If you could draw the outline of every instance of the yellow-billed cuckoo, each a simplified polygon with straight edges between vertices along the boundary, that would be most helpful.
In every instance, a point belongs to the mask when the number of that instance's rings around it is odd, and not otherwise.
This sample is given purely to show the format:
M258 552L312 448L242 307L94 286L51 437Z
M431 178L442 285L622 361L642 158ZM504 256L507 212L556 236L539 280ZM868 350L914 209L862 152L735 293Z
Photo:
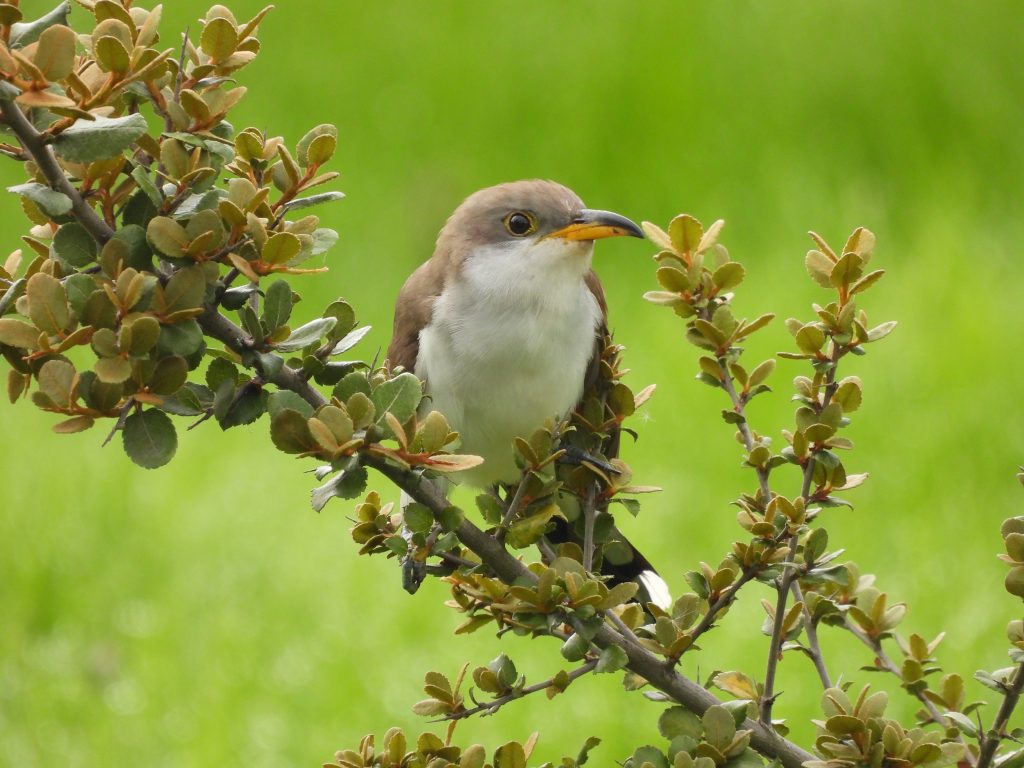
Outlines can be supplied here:
M406 368L425 381L432 407L444 414L461 438L461 451L482 457L484 462L456 478L478 486L515 482L519 476L511 445L516 436L529 436L549 418L565 416L583 394L585 376L606 326L606 306L602 286L591 267L594 240L618 236L644 237L638 225L618 214L586 208L580 198L568 188L550 181L530 180L497 185L474 193L457 208L440 233L434 254L407 279L396 302L393 339L388 351L389 364ZM666 602L669 591L644 558L636 551L631 566L612 575L614 579L636 578L655 602Z

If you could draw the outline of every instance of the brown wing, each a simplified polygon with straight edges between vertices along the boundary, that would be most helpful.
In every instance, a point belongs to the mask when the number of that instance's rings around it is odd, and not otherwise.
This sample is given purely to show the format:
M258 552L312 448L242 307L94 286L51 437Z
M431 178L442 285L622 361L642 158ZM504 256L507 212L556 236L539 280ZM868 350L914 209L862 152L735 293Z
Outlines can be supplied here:
M429 323L433 308L433 303L442 290L444 283L444 272L442 263L435 258L424 263L407 279L400 292L396 302L392 340L386 354L391 368L401 366L410 371L414 371L419 349L419 333Z
M596 331L594 346L594 350L586 371L584 383L584 396L596 386L599 380L601 356L609 333L607 323L607 304L602 284L594 271L590 269L585 277L585 282L588 288L594 296L601 310L601 321Z

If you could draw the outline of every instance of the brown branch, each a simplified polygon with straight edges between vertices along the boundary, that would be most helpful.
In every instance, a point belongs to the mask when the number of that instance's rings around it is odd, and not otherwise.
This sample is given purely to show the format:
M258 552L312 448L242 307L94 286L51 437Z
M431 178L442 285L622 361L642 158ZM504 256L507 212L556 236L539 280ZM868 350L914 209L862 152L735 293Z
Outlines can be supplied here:
M59 164L51 148L47 145L43 136L31 123L15 102L10 100L0 100L0 115L20 141L25 151L31 155L39 169L51 188L67 196L72 201L72 213L77 220L99 244L103 244L113 236L114 232L96 213L88 204L80 192L70 181Z
M760 717L763 723L770 725L772 708L775 700L774 685L778 661L781 654L782 636L782 625L786 613L785 609L789 592L798 575L797 569L787 567L778 579L776 586L778 592L766 670L763 696L760 708ZM835 380L837 364L845 352L833 339L832 364L827 373L825 391L821 404L815 406L818 414L829 405L838 385ZM805 461L800 495L806 505L808 504L816 459L813 449ZM823 675L824 663L819 646L817 644L815 630L813 646L811 642L812 633L808 632L809 649L823 681L828 679L827 672ZM793 534L789 540L790 550L784 562L788 565L794 563L797 544L797 535ZM805 603L803 611L806 626L810 628L813 624Z
M722 593L714 603L710 605L707 612L691 633L691 645L682 653L684 654L690 649L695 647L697 639L706 632L715 626L715 621L720 613L731 605L735 600L741 587L756 578L761 569L757 566L744 570L738 581L733 583L727 591Z
M880 639L871 636L853 624L848 617L843 625L839 625L847 630L855 637L874 652L876 659L884 669L902 680L902 675L900 669L884 650ZM942 714L923 692L907 691L920 701L934 722L941 725L945 724Z
M197 320L206 335L220 341L244 358L246 354L256 351L256 346L251 336L211 307L207 306ZM283 389L294 391L316 409L329 401L295 370L284 364L275 375L268 377L268 381ZM245 363L250 367L260 370L254 363Z
M1006 727L1024 689L1024 664L1018 664L1016 671L1005 692L1003 701L997 713L991 729L992 736L987 735L983 737L977 764L977 768L988 768L992 762L999 744L1003 739L1007 738Z
M501 707L517 699L522 698L530 694L546 690L555 684L556 679L552 678L523 688L495 699L490 702L478 705L472 708L449 714L437 722L462 720L477 714L484 716L493 714ZM594 659L573 670L567 674L570 683L592 671L596 666L598 660Z
M627 654L627 667L684 707L700 715L721 701L702 686L677 672L660 658L607 625L603 625L596 632L591 642L602 649L615 644ZM455 532L462 543L479 557L504 583L534 583L538 579L520 560L514 557L493 537L487 534L469 520L463 520ZM374 468L436 514L441 513L449 503L415 472L389 464L383 457L365 453L362 464ZM748 719L742 727L752 730L751 745L758 753L778 758L786 768L800 768L804 762L814 759L813 755L759 723Z
M736 391L731 372L724 356L719 356L717 360L721 375L721 387L729 396L733 404L733 409L741 418L737 426L743 440L743 443L749 453L755 446L755 442L745 415L745 408L746 402ZM764 503L770 502L772 495L769 486L769 480L770 468L766 467L755 467Z
M796 578L789 585L795 601L804 603L805 632L807 637L808 651L817 672L823 688L827 689L832 687L832 682L826 667L818 638L816 625L805 602L803 593Z

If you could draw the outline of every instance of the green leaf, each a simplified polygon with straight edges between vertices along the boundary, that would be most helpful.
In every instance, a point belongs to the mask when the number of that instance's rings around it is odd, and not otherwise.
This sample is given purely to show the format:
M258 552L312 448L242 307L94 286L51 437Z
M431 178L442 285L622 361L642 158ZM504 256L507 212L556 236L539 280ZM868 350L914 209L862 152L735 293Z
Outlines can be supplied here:
M153 204L155 206L160 206L163 202L164 197L162 193L150 176L145 166L139 165L131 171L131 176L136 182L140 189Z
M329 134L323 134L314 138L307 148L307 164L312 165L321 165L329 161L335 152L337 145L337 137Z
M402 511L405 524L413 533L426 533L430 530L434 523L434 516L430 509L424 505L416 502L413 502L406 505Z
M446 418L439 412L431 411L419 424L412 446L412 450L433 453L441 450L451 430Z
M849 285L857 280L861 277L863 270L863 259L855 253L845 253L833 267L830 276L830 282L832 286L838 288Z
M625 667L628 662L628 657L625 651L620 647L616 645L610 645L601 651L595 669L595 673L609 673L617 671Z
M801 351L808 354L815 354L824 346L826 339L825 333L819 327L812 323L810 323L800 328L795 337L796 344Z
M298 143L296 149L297 161L302 167L306 167L309 163L308 154L310 146L317 137L326 135L337 138L337 128L329 124L321 124L310 130Z
M25 278L19 278L8 286L0 298L0 317L7 313L15 304L18 298L23 295L27 281Z
M308 428L307 418L301 413L287 407L280 409L271 419L271 437L274 444L281 451L291 454L299 454L314 449L316 444Z
M88 274L76 273L64 279L64 286L70 307L76 317L81 318L88 300L92 293L98 290L94 279Z
M66 160L78 163L89 163L104 159L115 157L128 148L148 130L145 118L138 112L124 117L114 118L97 117L93 120L79 120L57 136L53 143L58 154Z
M93 48L96 60L100 68L105 71L117 73L122 75L126 73L130 67L131 61L130 54L124 42L111 35L97 36L93 35Z
M358 460L354 459L349 462L348 468L339 473L326 483L311 492L311 504L315 511L320 512L331 498L351 499L360 496L365 490L368 478L366 469L358 464Z
M55 25L67 25L70 8L70 3L66 1L60 3L57 7L45 15L33 21L16 23L11 26L9 44L11 48L20 48L37 41L45 30Z
M333 356L343 354L352 348L361 341L372 328L372 326L364 326L350 332L340 339L332 349L329 355Z
M39 348L39 330L33 326L12 318L0 318L0 344L31 350Z
M98 250L97 243L84 227L77 222L69 222L61 226L54 235L53 244L54 251L59 258L76 268L83 268L95 260Z
M40 330L52 335L63 332L71 323L70 309L63 286L60 281L48 274L38 271L28 281L26 287L29 316L32 321Z
M218 423L223 430L252 423L258 419L266 410L267 393L260 387L250 384L246 384L241 387L239 391L235 393L230 403L222 414L216 414Z
M745 276L745 269L739 262L727 262L716 269L712 276L712 282L719 292L726 291L740 284Z
M206 291L206 280L205 273L202 267L196 266L177 270L168 281L163 291L166 315L183 310L197 308L202 306Z
M334 317L337 321L336 325L333 327L328 337L332 341L336 341L350 332L356 325L355 311L348 302L339 299L333 302L326 308L322 314L323 317ZM337 353L332 351L332 355Z
M700 718L694 713L680 706L673 706L662 713L658 721L658 730L664 738L671 740L679 736L685 735L697 740L702 736L703 728Z
M853 284L850 289L850 294L853 295L860 293L866 290L876 283L885 274L885 270L876 270L862 277Z
M157 345L158 354L177 354L187 359L204 348L205 342L201 328L195 320L188 321L161 326L161 333Z
M159 410L151 409L134 413L125 420L123 431L123 444L126 453L133 462L142 467L151 469L163 466L171 460L177 448L177 437L171 418Z
M75 33L67 26L59 24L46 28L40 35L33 62L42 72L47 79L52 82L64 79L70 74L74 67L76 39Z
M218 17L208 21L203 30L200 40L200 45L203 51L215 61L222 61L233 53L239 41L237 31L230 21L222 17Z
M660 749L650 745L646 745L636 749L633 754L631 765L635 768L643 768L649 764L653 768L669 768L667 757Z
M152 247L164 255L177 258L183 256L190 241L185 228L169 217L157 216L150 220L146 230L147 238Z
M371 393L371 399L376 409L378 424L384 424L384 412L390 412L402 425L414 415L422 398L422 384L416 376L407 372L400 375L377 386Z
M68 196L45 185L35 182L30 182L6 188L7 191L25 197L34 203L48 216L52 218L62 216L68 213L72 207L72 201Z
M171 356L160 359L147 383L150 390L159 395L170 395L175 393L185 384L188 374L188 365L186 360L179 356Z
M74 367L68 362L61 360L50 360L43 365L38 375L38 382L39 388L56 406L67 407L72 404L72 394L75 384L76 372Z
M897 325L897 321L888 321L872 329L868 333L868 341L871 342L879 340L890 334Z
M266 291L262 319L270 333L287 323L292 311L292 291L287 281L280 280L271 284Z
M728 747L736 732L736 725L733 716L725 707L718 705L712 705L705 713L702 718L706 740L719 751L723 751Z
M1004 583L1005 588L1010 594L1024 598L1024 566L1018 566L1013 568L1007 573Z
M326 318L319 318L303 325L293 331L288 338L274 345L275 349L285 352L298 350L317 342L335 326L337 320L331 316Z
M549 524L554 517L565 517L557 503L550 503L539 511L517 520L509 527L507 538L508 545L517 549L522 549L535 543L548 530Z
M312 406L296 393L290 390L279 390L272 393L269 398L267 406L268 413L272 419L276 417L278 413L285 409L290 409L297 412L307 418L313 416L313 410Z
M299 210L318 205L343 199L346 195L339 191L330 191L306 197L293 199L284 206L284 210L289 211Z
M861 257L865 263L872 252L876 241L875 235L869 230L863 227L858 227L850 236L843 248L843 253L854 253Z
M696 250L703 236L703 230L699 221L690 215L683 214L672 219L669 225L668 232L673 246L679 253L692 253Z
M301 242L297 236L288 232L278 232L271 236L263 247L261 254L261 260L269 264L284 264L298 255L301 249Z
M862 396L861 383L858 377L847 377L841 381L833 397L833 401L841 406L844 413L849 413L855 411L859 408L862 401Z
M830 278L835 262L824 253L818 250L809 250L805 258L805 268L812 279L821 286L829 289L833 287Z
M97 376L101 382L108 384L119 384L124 382L132 375L132 367L127 359L120 357L106 357L97 360L93 367Z
M313 243L307 255L314 256L322 254L329 250L338 242L339 236L335 230L327 228L318 228L313 232L312 237Z
M525 750L521 744L513 741L503 745L496 750L494 756L494 768L526 768L527 764L527 760Z

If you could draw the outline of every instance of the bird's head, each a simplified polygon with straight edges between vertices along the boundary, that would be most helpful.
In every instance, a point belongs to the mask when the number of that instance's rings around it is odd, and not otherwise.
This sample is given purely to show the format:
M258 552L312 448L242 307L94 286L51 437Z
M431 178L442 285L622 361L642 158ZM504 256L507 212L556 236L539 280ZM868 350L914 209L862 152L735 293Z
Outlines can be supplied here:
M529 180L503 184L483 189L468 197L450 217L439 237L438 246L471 257L485 254L490 258L513 259L525 268L535 267L547 270L558 265L582 271L588 268L594 240L620 236L644 237L642 230L630 219L613 212L586 208L580 198L568 188L552 181Z

